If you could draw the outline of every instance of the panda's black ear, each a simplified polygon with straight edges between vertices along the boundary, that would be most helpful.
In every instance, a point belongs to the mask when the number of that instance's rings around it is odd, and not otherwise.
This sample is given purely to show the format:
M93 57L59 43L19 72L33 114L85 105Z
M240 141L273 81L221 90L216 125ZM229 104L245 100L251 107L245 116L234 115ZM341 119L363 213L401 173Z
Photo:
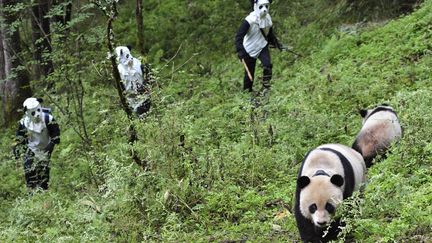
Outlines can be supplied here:
M332 176L330 180L332 184L336 185L336 186L340 187L344 184L344 180L342 176L337 174L336 174Z
M363 117L364 118L367 114L367 110L363 109L362 109L360 110L359 111L359 112L362 118Z
M130 45L125 46L129 49L130 52L132 50L132 46Z
M302 177L298 178L297 183L300 188L301 189L305 188L310 182L310 181L309 177L305 176L300 176Z
M37 98L37 100L39 103L43 103L44 100L41 98Z

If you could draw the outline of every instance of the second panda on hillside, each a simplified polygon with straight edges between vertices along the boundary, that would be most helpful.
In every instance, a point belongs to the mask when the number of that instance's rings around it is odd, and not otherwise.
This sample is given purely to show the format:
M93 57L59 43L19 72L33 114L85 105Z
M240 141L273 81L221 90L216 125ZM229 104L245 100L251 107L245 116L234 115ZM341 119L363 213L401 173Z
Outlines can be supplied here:
M336 239L339 232L339 221L332 221L332 218L335 213L337 207L343 200L351 196L354 191L358 190L365 181L366 166L362 157L358 152L344 145L338 144L326 144L318 147L310 151L306 156L302 164L298 174L295 198L295 216L302 241L307 242L325 242ZM327 234L323 233L328 230Z
M402 135L402 131L397 114L391 106L384 104L368 110L360 110L360 113L363 118L363 125L354 142L352 148L359 152L363 157L368 168L372 165L373 159L378 155L383 155L389 148L391 144L399 140Z

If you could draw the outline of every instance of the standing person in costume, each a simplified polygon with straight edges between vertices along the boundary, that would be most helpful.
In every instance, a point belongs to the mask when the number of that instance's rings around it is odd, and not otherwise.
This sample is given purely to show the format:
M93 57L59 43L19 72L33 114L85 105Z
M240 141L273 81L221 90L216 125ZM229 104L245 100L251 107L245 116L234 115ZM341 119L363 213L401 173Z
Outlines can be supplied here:
M270 81L272 77L272 65L270 56L269 45L282 50L282 47L279 43L274 33L272 20L269 11L271 1L267 0L253 0L254 11L245 18L237 32L235 39L236 50L239 57L245 67L244 82L243 89L251 92L253 84L256 62L258 58L263 66L263 78L262 82L263 88L268 89L270 88Z
M23 102L24 116L19 122L19 126L16 135L16 141L17 143L14 148L14 153L17 160L23 151L24 153L24 172L27 188L34 189L40 188L47 191L49 183L50 159L54 146L60 142L60 130L58 125L54 118L50 113L50 110L41 106L42 99L32 98L28 98Z
M150 85L147 80L144 80L143 75L143 70L145 68L138 59L133 57L131 54L131 46L120 46L115 49L118 63L118 69L124 88L125 95L129 106L138 116L142 116L150 110L151 104L150 96L151 94Z

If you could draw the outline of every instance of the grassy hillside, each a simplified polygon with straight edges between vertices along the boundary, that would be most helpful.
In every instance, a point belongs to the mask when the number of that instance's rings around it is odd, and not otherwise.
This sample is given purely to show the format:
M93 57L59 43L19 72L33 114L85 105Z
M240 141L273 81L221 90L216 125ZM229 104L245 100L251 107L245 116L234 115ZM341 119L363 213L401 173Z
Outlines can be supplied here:
M259 96L251 102L251 95L242 92L242 66L235 57L232 39L242 16L236 20L236 10L228 8L226 18L236 23L220 29L224 33L216 49L195 47L187 38L179 57L165 67L166 60L180 44L176 43L166 54L160 52L165 44L154 39L155 47L149 47L148 59L154 61L160 85L154 92L154 105L147 119L134 121L140 141L133 145L150 166L148 171L142 171L129 157L126 132L129 121L119 107L114 88L97 81L111 78L103 61L105 50L91 52L93 57L102 64L98 72L89 68L89 82L85 83L85 119L92 145L85 145L72 128L74 123L59 113L55 113L62 127L62 144L55 150L52 160L51 187L48 192L29 195L25 188L21 163L13 160L9 152L14 130L7 130L1 138L0 189L0 241L40 241L44 242L107 241L221 242L242 241L259 242L282 241L300 241L292 212L297 171L306 152L322 143L339 143L351 145L362 123L357 110L385 102L391 104L398 112L404 131L402 142L392 148L388 158L378 163L368 171L365 191L346 201L339 212L348 221L344 234L360 242L431 242L432 187L431 162L432 104L430 75L432 63L432 1L426 1L415 13L389 21L350 26L350 32L341 27L340 6L323 4L312 9L312 1L294 2L287 6L275 0L274 9L281 39L305 56L296 58L291 53L272 50L274 69L273 87L267 99ZM117 27L120 43L126 41L127 15L122 8ZM171 74L173 64L176 69L195 52L199 52L184 68ZM69 104L60 94L56 101L63 105ZM164 5L154 9L167 11L174 6ZM206 45L213 38L204 37L200 45ZM213 8L223 7L224 3L215 2ZM200 13L212 10L197 6ZM243 11L240 16L247 13L246 6L238 6ZM257 82L254 87L257 91L260 86Z

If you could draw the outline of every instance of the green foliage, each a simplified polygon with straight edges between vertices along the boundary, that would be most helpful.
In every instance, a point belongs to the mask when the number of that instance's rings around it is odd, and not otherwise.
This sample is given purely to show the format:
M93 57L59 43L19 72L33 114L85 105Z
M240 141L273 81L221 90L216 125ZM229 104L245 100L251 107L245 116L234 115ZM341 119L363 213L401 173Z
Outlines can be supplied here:
M297 172L300 164L307 151L323 143L340 143L350 145L362 123L356 110L387 102L397 109L404 131L403 141L393 146L390 155L369 169L364 190L342 204L338 212L345 220L344 238L364 242L415 242L431 240L431 166L432 148L430 138L432 113L430 91L431 41L432 1L426 1L420 9L409 16L379 24L368 23L351 32L339 31L343 4L324 1L274 1L272 6L273 16L280 38L306 56L300 59L286 52L272 51L274 70L273 86L267 98L241 92L243 68L234 55L233 38L237 27L250 9L248 2L209 1L189 3L185 1L145 1L146 56L138 57L151 62L159 79L152 93L152 109L146 118L129 121L120 107L105 49L105 19L97 15L93 5L82 6L69 24L69 32L60 27L53 31L54 50L50 57L56 65L55 71L46 79L55 81L55 92L41 92L37 94L46 97L62 129L61 144L53 151L50 191L31 193L25 190L21 161L15 161L9 152L14 131L6 130L0 144L1 203L0 241L121 241L160 241L169 242L248 241L253 242L298 241L299 237L292 210ZM118 19L114 22L116 43L127 44L135 41L133 2L120 2ZM129 153L132 146L148 163L149 169L144 171L134 163ZM133 123L140 139L134 144L128 144L128 126ZM181 45L179 54L169 62L164 60L173 57ZM257 78L254 89L260 86Z

